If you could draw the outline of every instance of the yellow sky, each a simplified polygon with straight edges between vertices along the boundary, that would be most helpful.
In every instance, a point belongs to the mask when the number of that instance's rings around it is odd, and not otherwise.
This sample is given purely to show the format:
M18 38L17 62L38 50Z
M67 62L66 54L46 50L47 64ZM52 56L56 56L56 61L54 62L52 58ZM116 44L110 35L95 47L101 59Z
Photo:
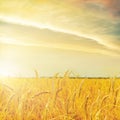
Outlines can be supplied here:
M33 70L38 69L42 76L48 76L52 75L57 72L63 72L67 70L71 70L81 74L83 76L107 76L119 73L120 69L120 56L120 43L119 28L120 24L119 19L119 15L116 16L117 11L119 11L119 8L115 10L112 9L112 5L107 3L101 2L97 2L97 0L85 2L79 1L64 0L60 1L56 0L11 0L1 0L0 3L0 75L21 76L33 76ZM80 4L76 4L77 1Z

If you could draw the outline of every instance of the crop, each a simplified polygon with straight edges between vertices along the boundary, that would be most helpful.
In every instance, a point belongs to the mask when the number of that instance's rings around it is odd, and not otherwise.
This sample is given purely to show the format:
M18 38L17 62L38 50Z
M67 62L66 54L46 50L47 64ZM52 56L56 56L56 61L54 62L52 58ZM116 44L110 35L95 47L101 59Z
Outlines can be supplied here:
M54 77L50 78L39 78L37 75L37 78L1 78L0 85L0 120L120 120L120 82L118 78L99 79L77 78L70 78L66 73L64 77L60 77L56 74Z

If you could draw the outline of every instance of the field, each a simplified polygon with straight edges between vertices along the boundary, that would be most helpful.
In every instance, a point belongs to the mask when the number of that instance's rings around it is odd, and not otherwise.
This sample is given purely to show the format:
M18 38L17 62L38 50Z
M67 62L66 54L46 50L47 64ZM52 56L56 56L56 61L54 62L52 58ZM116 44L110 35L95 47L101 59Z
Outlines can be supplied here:
M0 83L0 120L120 120L120 80L117 78L102 79L74 78L69 78L67 75L62 78L55 76L52 78L1 78Z

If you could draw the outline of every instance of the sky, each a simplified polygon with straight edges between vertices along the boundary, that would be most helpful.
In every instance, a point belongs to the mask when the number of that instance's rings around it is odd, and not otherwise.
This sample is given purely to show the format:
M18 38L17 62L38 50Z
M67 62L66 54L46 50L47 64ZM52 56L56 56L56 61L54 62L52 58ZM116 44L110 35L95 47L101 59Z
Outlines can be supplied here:
M65 71L69 70L83 77L87 76L90 77L99 77L119 75L120 73L120 0L0 0L0 76L6 76L29 77L34 77L34 70L37 70L41 76L52 76L56 73L61 73L62 75Z

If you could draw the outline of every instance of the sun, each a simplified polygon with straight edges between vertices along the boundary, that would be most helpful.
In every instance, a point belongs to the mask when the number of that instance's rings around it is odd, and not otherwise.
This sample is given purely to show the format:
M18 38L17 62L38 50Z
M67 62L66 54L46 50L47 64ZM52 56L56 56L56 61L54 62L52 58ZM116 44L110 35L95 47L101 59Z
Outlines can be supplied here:
M0 76L2 77L6 77L10 75L10 73L8 69L0 69Z
M14 76L15 75L15 71L12 65L10 64L2 64L4 65L0 66L0 77L5 77Z

